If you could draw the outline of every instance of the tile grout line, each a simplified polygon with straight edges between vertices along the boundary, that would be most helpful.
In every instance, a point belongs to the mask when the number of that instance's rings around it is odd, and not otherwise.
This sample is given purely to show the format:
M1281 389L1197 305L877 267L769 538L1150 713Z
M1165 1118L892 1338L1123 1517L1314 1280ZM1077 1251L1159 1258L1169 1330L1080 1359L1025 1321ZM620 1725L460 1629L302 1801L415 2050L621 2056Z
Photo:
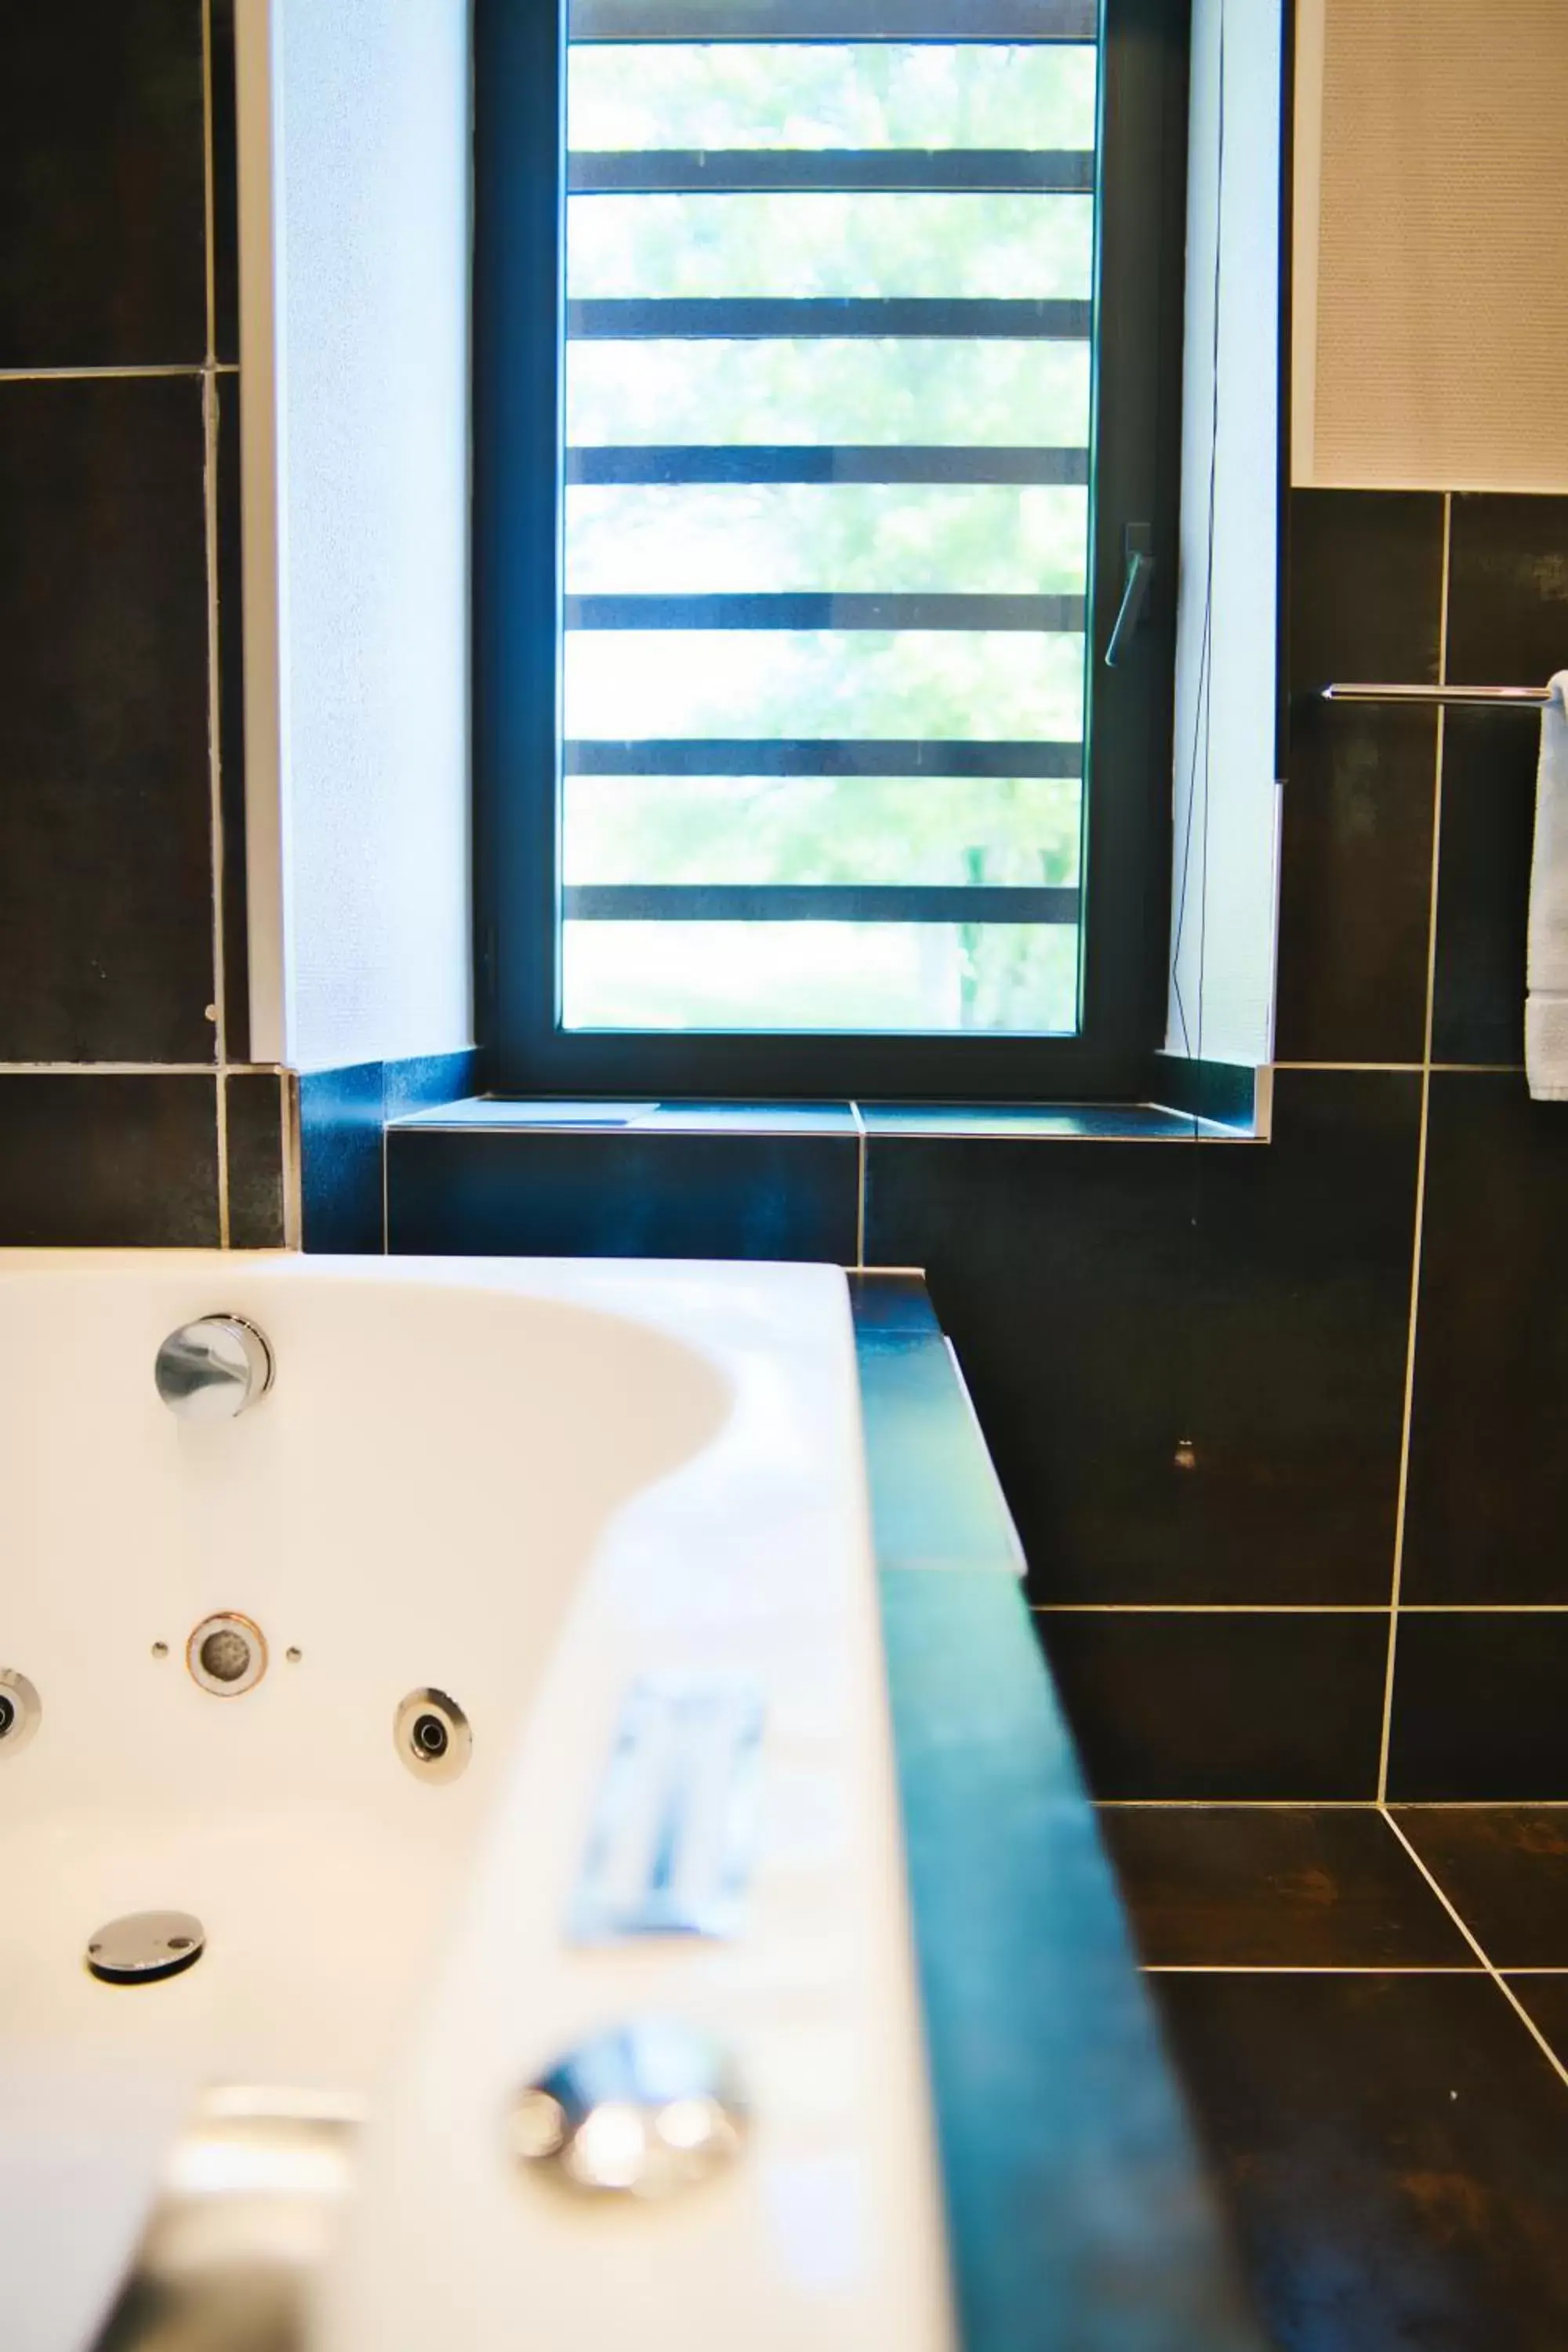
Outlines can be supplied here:
M1354 1964L1301 1964L1287 1962L1274 1964L1177 1963L1140 1963L1143 1975L1270 1976L1413 1976L1423 1975L1475 1977L1489 1973L1479 1961L1468 1963L1457 1962L1447 1965L1384 1963Z
M44 1076L214 1076L219 1066L216 1060L202 1062L0 1062L0 1077ZM237 1061L221 1065L231 1075L282 1075L284 1065Z
M1300 1811L1381 1811L1385 1809L1375 1797L1338 1799L1306 1796L1281 1798L1205 1797L1202 1798L1089 1798L1095 1810L1184 1810L1194 1811L1289 1810ZM1401 1810L1425 1812L1496 1810L1497 1800L1401 1800ZM1568 1812L1568 1800L1556 1797L1541 1799L1510 1798L1509 1805L1528 1806L1532 1810Z
M1385 1803L1380 1802L1377 1810L1478 1958L1497 1988L1514 2011L1564 2084L1568 2086L1568 2070L1489 1955L1403 1830Z
M1445 710L1440 704L1436 714L1426 974L1408 1324L1383 1713L1380 1738L1377 1793L1380 1803L1386 1800L1393 1720L1399 1622L1407 1519L1421 1270L1423 1250L1432 1066L1441 839ZM1437 684L1447 684L1453 493L1444 492L1440 577Z
M864 1270L867 1215L868 1144L868 1127L858 1101L851 1100L847 1106L855 1123L858 1139L856 1270Z
M222 797L217 592L217 479L219 404L216 372L216 288L211 0L202 0L204 296L205 347L202 372L203 478L206 608L207 702L213 1006L217 1078L216 1098L219 1248L231 1246L224 911L224 839Z
M203 96L204 186L204 236L205 266L204 281L205 344L203 372L211 371L216 364L216 201L214 141L212 0L202 0L201 16Z
M1277 1071L1298 1072L1356 1072L1376 1074L1419 1074L1425 1066L1419 1062L1326 1062L1280 1061L1268 1066ZM1523 1070L1523 1063L1482 1063L1446 1062L1434 1060L1429 1066L1442 1071L1467 1074L1512 1074Z
M175 363L31 369L0 369L0 383L38 383L193 378L209 374L237 374L238 363L204 361Z
M1391 1612L1386 1602L1369 1603L1291 1601L1281 1603L1242 1601L1189 1602L1162 1601L1143 1602L1030 1601L1032 1614L1232 1614L1251 1616L1271 1614L1297 1616L1313 1614L1388 1616ZM1432 1615L1568 1614L1568 1603L1402 1603L1401 1614Z

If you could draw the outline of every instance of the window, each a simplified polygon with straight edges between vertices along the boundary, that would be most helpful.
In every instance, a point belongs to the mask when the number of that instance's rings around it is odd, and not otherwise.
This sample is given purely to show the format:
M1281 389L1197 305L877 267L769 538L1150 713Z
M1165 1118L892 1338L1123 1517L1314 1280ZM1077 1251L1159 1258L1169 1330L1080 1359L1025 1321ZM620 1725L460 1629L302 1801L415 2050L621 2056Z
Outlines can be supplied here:
M499 1084L555 1091L993 1096L1131 1091L1163 1020L1185 71L1170 1L1050 0L479 0L476 284L476 720L480 782L481 992ZM1104 665L1134 546L1153 550L1153 593L1115 669Z

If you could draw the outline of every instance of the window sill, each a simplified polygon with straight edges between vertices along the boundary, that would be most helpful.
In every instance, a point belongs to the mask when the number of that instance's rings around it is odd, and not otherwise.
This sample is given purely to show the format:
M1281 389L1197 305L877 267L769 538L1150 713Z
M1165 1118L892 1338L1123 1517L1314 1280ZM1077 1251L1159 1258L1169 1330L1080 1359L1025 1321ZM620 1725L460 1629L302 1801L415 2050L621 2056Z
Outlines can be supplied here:
M1052 1141L1192 1141L1195 1136L1217 1141L1261 1140L1254 1122L1222 1120L1152 1103L1078 1105L705 1103L676 1100L533 1099L480 1096L427 1108L388 1121L389 1132L416 1129L457 1132L819 1137Z

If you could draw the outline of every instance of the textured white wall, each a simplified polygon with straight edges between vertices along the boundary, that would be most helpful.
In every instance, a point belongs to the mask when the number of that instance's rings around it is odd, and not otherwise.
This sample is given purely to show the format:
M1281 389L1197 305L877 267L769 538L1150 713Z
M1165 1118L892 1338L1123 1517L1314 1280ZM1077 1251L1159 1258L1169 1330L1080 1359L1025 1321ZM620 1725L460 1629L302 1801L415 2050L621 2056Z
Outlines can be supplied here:
M281 980L267 1003L268 940L258 942L258 1028L281 1024L278 1054L300 1068L454 1050L471 1041L468 683L468 25L466 0L270 0L270 124L252 125L247 271L258 267L257 154L265 131L270 148L269 221L275 348L276 579L275 625L278 746L275 778L253 772L249 785L263 800L248 829L262 861L251 903L266 920L270 830ZM255 71L257 0L241 0L241 53ZM264 452L252 468L247 521L266 485ZM260 373L245 383L247 405L263 396Z
M1568 488L1568 214L1564 161L1568 59L1567 0L1302 0L1298 118L1297 251L1310 265L1297 273L1293 475L1299 482L1351 486L1562 491Z
M1173 971L1168 1034L1173 1051L1256 1065L1271 1058L1279 789L1274 773L1279 468L1279 327L1281 0L1195 0L1193 27L1181 532L1175 719ZM1215 258L1216 232L1221 240L1217 434L1215 428ZM1223 205L1220 198L1219 34L1225 26ZM1208 595L1211 462L1214 532L1212 601Z

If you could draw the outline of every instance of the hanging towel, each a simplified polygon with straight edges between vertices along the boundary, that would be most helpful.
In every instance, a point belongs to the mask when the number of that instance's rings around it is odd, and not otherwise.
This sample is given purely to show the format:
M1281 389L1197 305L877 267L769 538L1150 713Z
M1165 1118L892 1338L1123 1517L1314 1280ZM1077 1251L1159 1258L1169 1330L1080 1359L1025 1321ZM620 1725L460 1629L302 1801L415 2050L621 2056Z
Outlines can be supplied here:
M1530 1094L1537 1100L1568 1101L1568 670L1551 680L1550 698L1542 711L1528 932L1525 1055Z

